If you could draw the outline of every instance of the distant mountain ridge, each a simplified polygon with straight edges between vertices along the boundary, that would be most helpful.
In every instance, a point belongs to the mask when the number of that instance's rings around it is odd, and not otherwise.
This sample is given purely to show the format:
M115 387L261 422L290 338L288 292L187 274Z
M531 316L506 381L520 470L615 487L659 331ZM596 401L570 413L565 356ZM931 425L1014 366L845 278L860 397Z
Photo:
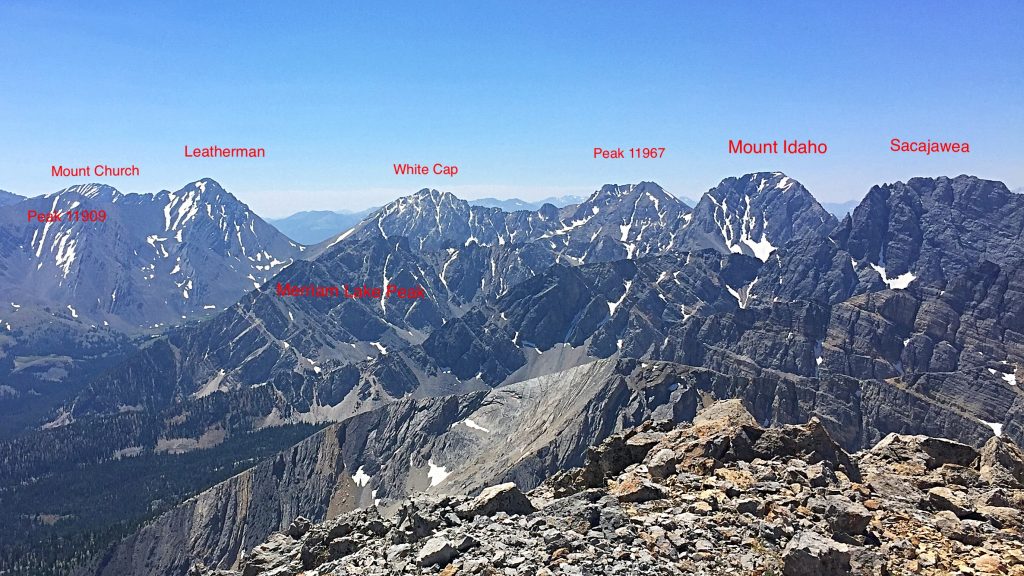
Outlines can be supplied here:
M273 225L281 232L296 242L307 245L316 244L347 230L358 223L367 215L377 208L371 208L365 210L354 212L316 211L302 211L283 218L273 219L267 219L267 222Z
M565 195L561 196L553 196L535 201L528 201L517 198L500 199L490 197L467 200L471 205L500 208L508 212L520 210L525 210L534 211L539 209L545 204L551 204L557 208L561 208L573 204L577 204L585 200L585 198L577 195Z
M13 204L21 201L25 199L25 197L6 191L0 189L0 206L4 206L9 204Z
M849 201L837 202L823 202L821 203L823 207L837 218L841 219L851 212L859 204L859 200L847 200Z

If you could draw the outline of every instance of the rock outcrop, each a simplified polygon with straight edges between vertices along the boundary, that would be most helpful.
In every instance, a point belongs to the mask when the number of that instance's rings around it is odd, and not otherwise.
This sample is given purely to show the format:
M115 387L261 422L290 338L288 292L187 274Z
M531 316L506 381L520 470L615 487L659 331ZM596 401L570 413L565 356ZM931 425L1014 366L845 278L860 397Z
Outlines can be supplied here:
M309 528L302 519L246 554L237 570L208 570L196 563L191 573L222 576L362 574L780 574L791 576L858 574L1024 574L1024 545L1021 541L1024 492L1012 472L1024 465L1019 448L1002 440L991 442L980 452L966 445L920 436L890 435L871 450L848 455L817 422L765 429L736 400L712 404L691 425L652 420L614 435L590 450L584 467L559 472L525 495L513 483L486 488L476 497L419 495L405 501L395 514L385 517L374 507L353 511ZM984 466L1007 473L983 474Z

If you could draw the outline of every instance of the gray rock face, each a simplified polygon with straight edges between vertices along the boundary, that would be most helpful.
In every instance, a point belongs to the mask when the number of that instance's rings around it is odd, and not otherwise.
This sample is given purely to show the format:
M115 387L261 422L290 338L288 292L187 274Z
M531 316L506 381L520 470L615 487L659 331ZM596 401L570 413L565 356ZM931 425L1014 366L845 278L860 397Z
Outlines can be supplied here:
M939 282L959 274L980 262L987 261L1002 265L1020 261L1021 245L1015 241L1024 227L1024 196L1010 192L1002 183L965 176L953 178L915 178L908 181L873 187L858 207L844 220L834 237L857 262L868 262L885 268L888 278L893 278L910 271L923 283Z

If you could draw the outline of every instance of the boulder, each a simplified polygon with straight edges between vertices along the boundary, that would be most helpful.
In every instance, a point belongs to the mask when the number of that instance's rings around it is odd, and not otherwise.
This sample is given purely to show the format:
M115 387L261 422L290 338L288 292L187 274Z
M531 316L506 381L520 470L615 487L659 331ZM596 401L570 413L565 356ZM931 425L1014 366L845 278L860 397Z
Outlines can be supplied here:
M980 456L980 479L994 485L1015 488L1024 487L1024 452L1016 445L994 435L982 448Z
M820 462L807 467L805 473L808 484L812 487L825 487L838 485L839 481L835 473L831 467L827 462Z
M962 529L961 521L953 512L946 510L942 510L935 513L933 519L934 527L941 532L945 534L953 533Z
M663 432L640 432L629 437L626 441L626 447L629 452L629 460L632 462L642 462L646 457L652 448L657 445L664 436Z
M1014 508L997 506L981 506L976 509L976 512L986 519L992 525L997 528L1020 526L1021 522L1021 512Z
M422 567L427 567L437 565L445 565L458 556L458 551L451 544L448 540L442 537L435 537L427 540L420 550L416 557L418 565Z
M962 518L968 516L971 512L971 505L966 495L961 492L952 490L946 487L940 486L931 488L928 492L928 501L935 510L945 510L954 513L957 517Z
M850 574L851 569L850 562L851 555L849 546L843 544L811 531L804 531L795 535L786 546L783 552L783 576L837 576Z
M650 457L647 465L650 475L654 478L665 478L675 474L676 456L673 450L667 448L663 448L654 452Z
M663 487L635 475L630 474L625 476L622 480L611 489L611 494L617 497L620 502L632 502L637 503L660 499L665 497L665 491Z
M327 548L330 559L337 559L346 556L355 552L359 549L360 545L357 541L349 537L343 537L341 538L337 538L329 542Z
M861 478L859 469L849 456L832 438L819 419L814 416L806 425L766 429L753 445L753 450L756 456L766 460L781 458L799 458L811 464L825 462L834 471L842 471L850 480L859 482Z
M694 431L699 434L708 432L743 426L758 426L754 418L738 399L717 401L702 410L695 417L693 421Z
M287 530L287 535L295 539L298 539L305 535L309 530L311 526L311 521L301 516L298 516L292 521Z
M504 512L511 515L532 513L536 510L527 496L522 493L514 483L509 482L485 488L478 496L456 508L456 512L459 517L466 519L481 515L490 516L500 512Z
M920 462L928 470L936 469L946 464L950 464L966 467L972 467L978 457L978 452L970 446L950 440L920 435L905 435L890 433L873 447L870 451L873 455L890 462Z
M872 518L872 514L861 504L840 496L833 496L828 498L825 515L834 534L840 534L855 536L862 534L866 529Z

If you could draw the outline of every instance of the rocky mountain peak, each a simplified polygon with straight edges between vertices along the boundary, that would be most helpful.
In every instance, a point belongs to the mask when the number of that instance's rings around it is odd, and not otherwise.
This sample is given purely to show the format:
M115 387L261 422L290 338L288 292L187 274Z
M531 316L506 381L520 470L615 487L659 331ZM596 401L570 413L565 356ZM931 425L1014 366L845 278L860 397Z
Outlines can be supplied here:
M1014 194L1002 183L965 175L955 177L918 178L873 187L833 236L839 246L848 251L860 269L872 267L889 287L903 288L915 279L925 283L944 282L987 260L1001 265L1019 259L1021 252L1019 239L1024 231L1024 196Z
M545 237L556 238L555 245L560 241L565 245L560 251L581 263L624 258L629 259L663 251L671 247L671 237L666 232L677 227L689 212L689 206L653 182L626 185L608 184L596 191L582 203L568 207L563 211L560 227L547 233Z
M410 215L415 214L419 215L436 213L444 211L453 211L457 213L466 213L470 208L470 204L449 192L442 192L435 189L428 189L424 188L411 195L401 197L382 207L379 212L387 216L396 217L400 215L406 215L406 211L411 211Z
M595 208L620 206L627 210L634 205L643 204L649 204L659 211L662 204L680 207L684 211L688 211L689 207L683 202L666 191L659 184L644 181L637 184L620 185L616 184L606 184L578 205L577 212Z
M464 202L453 194L446 191L440 191L433 189L424 188L405 198L411 198L423 202L429 202L438 205L445 203Z
M801 183L781 172L759 172L724 179L719 185L707 193L720 201L730 198L734 199L746 196L757 198L762 195L769 196L786 192L807 192Z
M722 252L742 253L766 261L774 251L789 241L804 238L824 239L838 223L799 182L780 172L765 172L724 179L718 186L708 191L698 203L684 235L690 245L696 248L714 248Z
M118 190L111 186L99 183L90 183L67 187L57 192L52 194L52 196L59 196L71 194L77 195L103 202L114 202L124 196Z
M187 184L175 192L164 190L156 195L157 200L168 199L173 203L182 201L212 204L245 205L241 201L227 191L215 180L208 178L204 178Z

